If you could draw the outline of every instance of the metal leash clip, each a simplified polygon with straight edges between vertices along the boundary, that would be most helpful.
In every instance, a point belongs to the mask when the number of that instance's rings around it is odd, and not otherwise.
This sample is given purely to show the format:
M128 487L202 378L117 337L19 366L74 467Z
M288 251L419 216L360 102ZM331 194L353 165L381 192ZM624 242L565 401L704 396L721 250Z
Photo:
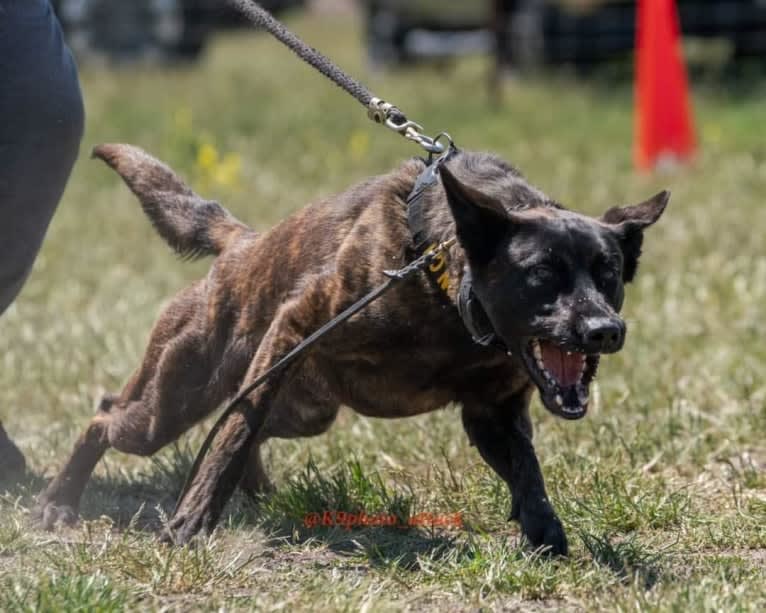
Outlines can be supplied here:
M411 262L403 268L396 270L383 270L383 274L390 279L403 280L407 278L411 273L421 270L427 266L439 256L453 246L456 242L456 238L453 237L437 245L432 249L428 250L415 260Z
M439 142L439 138L434 139L422 133L423 127L417 123L407 119L397 107L378 98L373 97L370 101L368 107L368 117L377 123L382 124L408 139L417 143L430 154L442 154L445 150L445 146Z

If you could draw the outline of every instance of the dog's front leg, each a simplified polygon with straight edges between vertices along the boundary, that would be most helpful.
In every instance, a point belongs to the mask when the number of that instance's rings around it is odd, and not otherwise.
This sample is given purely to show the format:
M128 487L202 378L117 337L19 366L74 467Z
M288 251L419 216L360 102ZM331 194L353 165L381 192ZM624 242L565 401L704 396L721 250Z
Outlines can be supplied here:
M560 521L548 500L540 467L531 441L531 430L527 410L529 399L529 393L523 393L513 397L501 407L493 407L477 402L465 402L462 414L464 427L470 439L486 462L505 480L511 490L512 502L511 518L521 521L523 533L534 547L547 546L551 554L568 555L567 539Z
M279 389L301 365L310 350L285 369L276 374L248 395L246 400L240 403L241 408L230 415L216 437L198 472L168 525L168 531L162 539L183 545L201 530L208 532L214 528L225 506L243 475L250 449L267 417L274 399ZM278 311L264 336L242 384L243 389L272 367L277 361L333 315L329 306L334 277L318 277L313 283L307 282L301 295L283 304Z
M274 385L265 384L270 386L241 403L241 409L232 413L214 440L213 444L188 490L168 525L168 530L162 537L164 541L179 544L185 544L200 531L210 532L215 527L225 506L242 476L249 454L251 444L264 420L270 399L273 395Z
M188 490L169 523L167 532L163 537L164 541L184 544L200 531L211 532L215 526L225 506L244 473L251 447L268 413L271 404L280 384L289 373L290 369L268 380L240 403L240 409L232 413L215 438L210 450L203 461ZM243 382L243 388L265 372L283 354L274 352L271 347L262 345L257 354Z

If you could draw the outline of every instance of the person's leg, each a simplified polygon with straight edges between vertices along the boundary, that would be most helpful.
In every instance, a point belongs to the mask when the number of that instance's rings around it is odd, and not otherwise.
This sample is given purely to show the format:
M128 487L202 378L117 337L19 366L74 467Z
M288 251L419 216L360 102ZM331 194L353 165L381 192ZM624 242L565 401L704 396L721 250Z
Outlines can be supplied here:
M64 42L59 24L47 0L0 0L0 316L18 295L31 269L75 161L83 131L84 113L75 64ZM4 433L0 423L0 479L9 472L23 470L23 457Z

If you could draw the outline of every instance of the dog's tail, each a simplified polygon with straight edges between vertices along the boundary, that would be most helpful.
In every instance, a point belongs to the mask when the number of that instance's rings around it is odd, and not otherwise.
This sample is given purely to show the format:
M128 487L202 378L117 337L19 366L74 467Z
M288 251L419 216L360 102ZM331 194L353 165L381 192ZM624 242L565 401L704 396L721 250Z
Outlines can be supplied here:
M167 166L138 147L124 144L102 144L93 149L92 156L103 160L118 173L140 201L142 208L161 237L182 257L192 259L209 255L217 255L243 233L252 231L249 227L236 219L217 202L205 200L196 194Z

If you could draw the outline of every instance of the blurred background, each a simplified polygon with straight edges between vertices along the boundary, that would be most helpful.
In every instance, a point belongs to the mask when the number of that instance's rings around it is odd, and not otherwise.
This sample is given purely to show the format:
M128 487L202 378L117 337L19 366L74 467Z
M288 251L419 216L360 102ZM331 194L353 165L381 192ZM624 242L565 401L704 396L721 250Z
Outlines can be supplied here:
M262 5L276 14L304 9L341 12L359 11L363 25L367 59L374 67L390 67L419 61L449 58L468 53L495 53L501 62L527 69L541 65L571 65L584 73L605 62L624 61L633 51L636 25L634 0L263 0ZM236 13L217 0L52 0L72 46L80 58L105 57L116 62L151 57L160 61L193 60L199 57L214 34L246 25ZM708 56L723 64L749 61L763 68L766 64L766 0L679 0L678 5L685 37L712 43Z
M4 425L28 457L30 479L0 501L0 580L24 586L63 571L79 579L100 572L128 593L129 610L147 610L149 601L176 607L231 610L232 593L257 594L242 609L284 609L299 599L306 610L361 609L369 584L381 601L396 593L414 609L477 610L490 602L500 609L599 610L764 610L763 560L766 549L766 154L766 0L678 0L683 54L690 79L688 102L676 100L690 122L696 153L669 172L637 172L633 152L637 123L635 85L636 3L627 1L264 0L290 28L381 97L398 105L429 134L448 130L462 148L493 151L521 169L531 182L570 208L592 215L671 189L669 210L647 234L639 274L626 292L627 343L623 351L602 360L587 419L571 423L554 418L534 400L535 443L555 506L572 537L573 556L568 562L538 565L501 544L518 529L507 523L508 493L466 440L457 407L405 420L369 420L344 409L330 432L317 438L269 442L265 462L286 500L302 486L289 486L310 460L330 477L345 473L350 458L411 496L417 509L445 513L460 510L473 527L471 554L418 562L429 572L395 571L400 550L411 556L412 540L337 573L336 559L320 564L311 549L226 575L210 553L210 575L191 565L155 578L156 547L152 531L123 542L141 571L83 531L71 547L52 550L50 537L25 531L26 509L64 459L104 391L118 391L139 363L159 309L173 294L208 272L210 261L184 262L173 256L116 175L86 154L98 142L132 142L170 164L204 197L217 199L241 219L261 232L308 203L395 167L420 149L370 122L362 107L267 35L247 27L217 0L53 0L79 64L87 118L81 153L32 274L19 298L0 319L0 403ZM82 502L84 519L108 518L120 527L158 523L158 506L169 511L194 455L211 425L209 419L150 460L109 452ZM613 573L588 548L588 535L630 545L626 570L651 559L659 584ZM256 521L244 500L237 498L222 523L228 542L216 550L239 555ZM649 84L679 48L678 38L665 38L670 50L646 74ZM670 6L669 0L646 0L644 6ZM375 536L368 552L386 549ZM659 88L659 109L670 105Z

